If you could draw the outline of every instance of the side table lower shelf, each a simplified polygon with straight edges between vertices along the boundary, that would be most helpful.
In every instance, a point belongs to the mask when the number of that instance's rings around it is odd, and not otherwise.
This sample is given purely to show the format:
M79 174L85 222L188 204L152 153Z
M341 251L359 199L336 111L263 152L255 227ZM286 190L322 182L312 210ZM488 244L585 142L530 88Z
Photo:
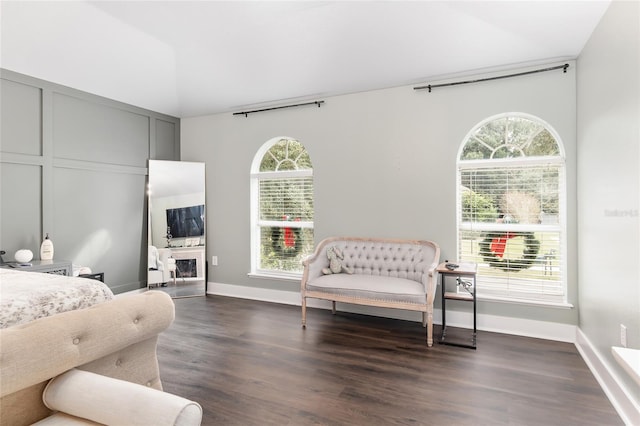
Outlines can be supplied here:
M476 279L477 265L473 263L461 263L456 269L447 269L446 262L438 265L437 270L441 278L442 324L442 331L439 343L447 345L476 349L477 326L476 315ZM455 300L469 302L473 302L473 332L471 338L471 344L447 340L446 307L447 300ZM447 291L446 280L449 277L456 279L456 291ZM463 279L472 279L472 283Z

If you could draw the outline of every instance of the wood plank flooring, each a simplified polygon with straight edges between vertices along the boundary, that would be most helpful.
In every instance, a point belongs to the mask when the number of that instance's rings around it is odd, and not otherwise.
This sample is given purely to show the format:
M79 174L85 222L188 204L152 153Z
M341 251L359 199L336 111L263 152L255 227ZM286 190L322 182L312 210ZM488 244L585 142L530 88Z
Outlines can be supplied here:
M176 299L176 321L160 338L157 348L164 390L199 402L204 408L203 425L600 425L622 425L621 420L572 344L479 331L477 350L435 344L431 349L425 346L425 332L420 323L338 312L335 316L326 310L308 309L307 329L301 329L300 307L214 296Z

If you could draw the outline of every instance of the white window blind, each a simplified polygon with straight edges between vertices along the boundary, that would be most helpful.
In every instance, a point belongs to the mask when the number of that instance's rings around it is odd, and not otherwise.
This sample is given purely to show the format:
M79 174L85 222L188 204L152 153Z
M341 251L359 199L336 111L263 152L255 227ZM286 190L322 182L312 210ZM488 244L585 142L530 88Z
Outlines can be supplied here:
M272 269L287 271L301 271L301 254L306 255L310 254L313 249L313 176L304 177L288 177L277 179L260 179L259 183L260 217L258 224L260 228L260 240L261 252L259 269L267 270Z
M551 304L566 304L566 255L564 211L565 199L564 161L557 143L545 127L529 119L503 117L485 123L470 133L463 147L458 165L458 256L460 260L478 263L477 293L479 297Z

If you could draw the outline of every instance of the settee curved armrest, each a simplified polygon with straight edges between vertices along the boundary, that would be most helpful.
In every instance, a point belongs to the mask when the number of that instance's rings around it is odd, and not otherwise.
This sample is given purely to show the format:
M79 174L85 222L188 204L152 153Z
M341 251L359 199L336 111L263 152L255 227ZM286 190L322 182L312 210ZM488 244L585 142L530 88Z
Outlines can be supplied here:
M437 276L436 269L439 263L440 253L440 249L438 245L435 245L435 252L434 259L427 269L427 273L423 277L426 282L424 282L425 287L426 291L427 300L427 304L432 306L434 302L437 288Z
M303 260L302 264L304 268L302 280L301 282L302 290L304 290L307 282L322 275L322 269L329 266L329 262L326 255L326 247L336 241L344 240L344 238L336 237L332 237L323 240L317 245L313 253Z

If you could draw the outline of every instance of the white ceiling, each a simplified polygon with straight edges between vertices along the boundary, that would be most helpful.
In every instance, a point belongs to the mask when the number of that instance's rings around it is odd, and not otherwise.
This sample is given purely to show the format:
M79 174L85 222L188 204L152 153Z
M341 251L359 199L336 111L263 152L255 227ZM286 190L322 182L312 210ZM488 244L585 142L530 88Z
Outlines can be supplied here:
M3 1L1 5L1 67L152 110L183 117L269 106L375 89L427 82L443 77L576 58L609 5L609 1L335 1L163 1L43 1Z

